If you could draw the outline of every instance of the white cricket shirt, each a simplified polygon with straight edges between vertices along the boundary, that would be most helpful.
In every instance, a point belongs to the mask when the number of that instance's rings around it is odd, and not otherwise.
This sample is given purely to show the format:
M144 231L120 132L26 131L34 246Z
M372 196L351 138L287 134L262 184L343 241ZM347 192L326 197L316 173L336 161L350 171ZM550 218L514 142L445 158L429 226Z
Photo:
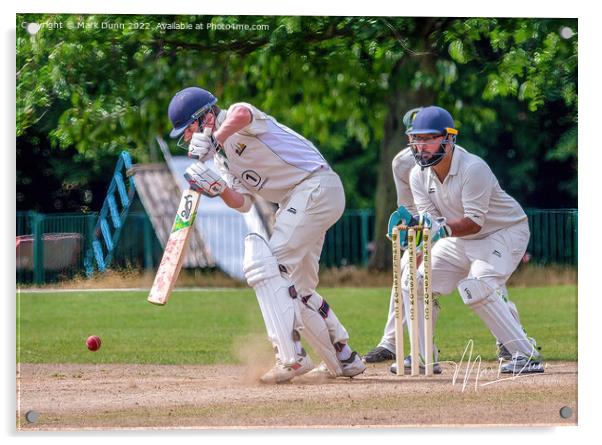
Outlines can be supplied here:
M492 233L519 223L527 221L527 216L516 200L509 195L501 188L497 179L485 161L477 156L456 145L454 151L449 173L442 184L430 167L423 170L417 164L412 170L410 176L411 187L419 212L429 211L432 215L445 217L449 221L458 221L466 216L482 227L478 233L461 238L468 239L481 239Z
M418 213L416 207L410 184L410 171L417 165L411 149L410 147L406 147L395 156L392 162L393 177L397 194L397 206L404 206L412 215L416 215Z
M245 194L256 194L273 203L280 203L294 187L317 170L329 170L330 168L326 160L312 143L300 135L250 104L241 102L231 105L227 112L218 115L218 125L226 119L228 113L235 107L243 106L250 110L253 122L224 141L223 146L225 157L219 153L215 155L215 162L229 186L237 192Z

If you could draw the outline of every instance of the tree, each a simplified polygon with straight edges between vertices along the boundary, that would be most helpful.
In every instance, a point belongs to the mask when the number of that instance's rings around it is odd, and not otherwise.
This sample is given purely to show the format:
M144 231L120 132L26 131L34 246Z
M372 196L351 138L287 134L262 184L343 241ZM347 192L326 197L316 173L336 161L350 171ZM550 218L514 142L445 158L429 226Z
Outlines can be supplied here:
M504 178L512 184L512 190L529 190L532 196L520 196L521 200L532 205L549 205L564 202L576 207L577 186L577 21L573 19L470 19L463 22L456 21L444 33L444 39L453 60L460 65L463 72L467 70L475 72L465 79L478 86L477 112L467 112L466 121L480 134L486 129L493 137L506 133L512 136L509 149L493 159L508 166L501 171L510 173ZM558 189L560 196L549 194L550 187ZM469 87L468 82L463 82L462 89Z
M113 16L19 15L16 22L71 23L74 29L55 30L44 27L33 36L17 25L17 146L26 152L37 141L48 141L51 151L64 150L75 155L71 167L56 172L62 184L75 184L84 190L91 177L101 178L120 150L128 149L137 162L158 161L153 136L169 132L165 109L174 93L185 86L198 85L213 90L222 105L238 101L250 101L315 142L344 181L348 208L374 206L376 211L374 268L388 268L390 250L383 236L388 215L395 208L395 195L391 172L391 158L406 145L400 118L409 108L436 103L450 110L460 130L460 143L490 162L504 187L521 202L530 205L576 205L576 156L577 56L576 19L463 19L394 17ZM254 27L254 31L239 30L243 26ZM257 30L258 25L270 28Z

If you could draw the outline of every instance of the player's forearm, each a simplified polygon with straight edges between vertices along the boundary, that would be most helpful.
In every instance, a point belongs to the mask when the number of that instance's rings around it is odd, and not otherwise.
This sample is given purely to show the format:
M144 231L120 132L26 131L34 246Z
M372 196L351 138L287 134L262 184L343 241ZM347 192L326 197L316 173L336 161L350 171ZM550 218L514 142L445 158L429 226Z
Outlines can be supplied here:
M252 204L252 198L245 195L237 192L227 186L223 193L220 195L223 200L229 207L241 212L246 213L250 208Z
M218 130L213 133L214 138L222 145L233 134L250 124L252 120L252 115L248 108L241 106L237 106L229 114Z
M226 187L224 191L220 195L225 204L232 208L240 208L244 203L244 196L241 194L228 187Z
M465 217L457 221L447 222L447 224L450 228L452 232L451 236L456 237L460 237L472 235L477 233L481 230L481 226L476 223L468 217Z

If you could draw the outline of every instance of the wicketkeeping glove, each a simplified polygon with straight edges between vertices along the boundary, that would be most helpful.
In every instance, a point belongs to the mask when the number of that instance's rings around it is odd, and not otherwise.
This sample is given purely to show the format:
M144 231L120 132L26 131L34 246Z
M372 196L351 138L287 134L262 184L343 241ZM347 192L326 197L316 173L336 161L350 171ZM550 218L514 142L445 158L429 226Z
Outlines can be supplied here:
M432 238L432 243L435 243L438 239L445 238L451 236L451 229L446 223L446 217L433 217L427 212L424 213L419 216L419 224L423 226L423 228L428 228L431 230Z
M186 169L184 176L192 189L210 197L214 197L217 196L223 192L227 186L225 181L215 172L209 168L202 162L197 162Z
M391 214L389 218L387 235L386 235L389 240L392 240L392 234L393 228L399 225L412 226L418 224L418 218L411 215L409 211L403 206L401 206ZM407 230L399 230L399 240L401 247L405 249L407 246ZM421 237L417 237L418 243Z

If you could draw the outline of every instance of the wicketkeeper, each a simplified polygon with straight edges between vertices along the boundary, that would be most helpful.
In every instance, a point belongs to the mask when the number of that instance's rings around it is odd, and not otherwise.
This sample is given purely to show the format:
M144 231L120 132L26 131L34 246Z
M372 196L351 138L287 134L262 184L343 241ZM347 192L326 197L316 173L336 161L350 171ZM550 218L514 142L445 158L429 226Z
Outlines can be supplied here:
M302 347L300 335L304 336L324 362L313 373L352 377L364 372L365 366L358 354L350 349L348 333L326 301L317 292L319 260L326 232L343 214L345 197L341 181L315 146L308 140L248 103L235 103L225 111L219 108L213 94L198 87L189 87L177 93L170 103L168 113L173 126L171 137L180 139L177 144L187 146L189 157L200 160L186 170L185 176L192 187L211 197L220 196L228 206L240 212L249 212L256 194L279 206L272 234L269 240L253 232L246 236L243 267L248 283L255 291L268 335L276 352L276 365L260 379L266 383L281 383L311 371L315 367ZM203 162L212 157L221 174L208 168ZM207 127L213 132L209 137L202 132Z
M410 185L410 172L414 169L423 170L427 167L435 165L442 160L433 159L433 164L425 165L421 155L415 145L410 144L393 159L393 175L397 191L397 196L399 208L391 215L389 222L389 237L393 226L402 223L409 224L418 223L425 218L419 215L414 203L414 197ZM367 362L377 362L395 359L395 327L394 296L391 292L391 301L389 307L389 314L382 339L378 345L363 358ZM504 280L495 290L499 298L507 307L515 321L523 332L516 305L508 299L508 295ZM403 121L408 134L412 134L414 121L421 108L411 110L404 116ZM503 342L497 338L498 356L501 360L513 360L512 354ZM409 294L406 289L403 293L404 305L404 325L408 316L409 302ZM403 255L401 263L403 278L402 282L407 283L407 272L405 267L408 263L407 254ZM439 306L436 298L433 307L433 324L436 323L439 311ZM435 373L441 372L437 359L438 351L436 345L433 349L435 353L435 360L434 369ZM422 327L419 331L419 340L421 351L424 351L424 332ZM409 355L404 361L404 366L410 369L411 363ZM529 338L531 349L535 349L535 339ZM450 132L454 132L453 123L450 115L447 124L451 123ZM453 155L454 146L451 144L451 150L450 160ZM516 267L518 262L507 275L506 279ZM396 373L395 364L390 371ZM418 301L422 305L422 294ZM423 270L419 269L420 279ZM438 130L436 134L445 134ZM496 337L496 331L491 331ZM422 306L417 313L421 313ZM435 274L433 279L438 280ZM415 167L417 162L420 167ZM420 284L418 289L423 289ZM455 144L455 136L452 143ZM508 196L514 203L518 204Z

